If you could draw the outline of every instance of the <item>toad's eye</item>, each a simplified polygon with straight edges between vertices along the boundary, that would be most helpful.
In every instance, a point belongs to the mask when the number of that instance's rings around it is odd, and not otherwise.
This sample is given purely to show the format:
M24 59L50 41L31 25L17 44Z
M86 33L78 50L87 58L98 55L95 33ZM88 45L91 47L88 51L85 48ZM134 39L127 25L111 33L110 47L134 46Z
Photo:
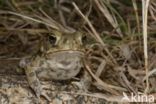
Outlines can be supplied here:
M55 36L54 35L50 35L48 38L48 39L50 43L50 44L55 45L56 45L56 40L57 40Z
M82 37L82 44L85 44L87 42L87 38L86 35Z

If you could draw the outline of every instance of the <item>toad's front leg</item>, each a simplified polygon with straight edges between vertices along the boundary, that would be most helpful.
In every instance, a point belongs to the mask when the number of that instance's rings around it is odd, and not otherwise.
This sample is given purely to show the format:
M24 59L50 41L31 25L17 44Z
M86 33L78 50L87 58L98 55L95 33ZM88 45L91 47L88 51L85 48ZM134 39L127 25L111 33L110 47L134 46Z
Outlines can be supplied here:
M40 99L41 94L44 98L45 97L49 102L50 100L50 98L43 92L42 87L38 78L37 79L36 71L35 73L36 68L31 66L27 66L25 70L25 71L27 78L28 82L30 86L34 91L39 101Z

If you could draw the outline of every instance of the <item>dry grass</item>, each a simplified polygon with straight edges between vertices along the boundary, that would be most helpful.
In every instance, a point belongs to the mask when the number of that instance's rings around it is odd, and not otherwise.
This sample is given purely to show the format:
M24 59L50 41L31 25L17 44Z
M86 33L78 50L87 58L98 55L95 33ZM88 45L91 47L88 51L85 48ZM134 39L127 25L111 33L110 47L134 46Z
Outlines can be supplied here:
M130 95L132 91L135 95L139 92L156 96L156 53L156 28L156 8L156 4L155 0L144 0L140 1L136 0L86 0L87 1L79 0L72 0L68 2L64 0L60 0L60 2L53 2L49 0L38 0L34 1L32 0L28 1L24 0L21 1L17 0L7 1L0 0L0 17L1 21L0 26L0 68L6 70L0 71L1 74L8 73L15 74L18 72L11 70L10 72L9 68L15 66L13 69L17 68L18 61L24 57L27 57L37 55L40 50L41 46L46 47L48 35L52 33L53 29L55 29L64 32L69 32L80 31L86 34L88 39L87 44L86 55L87 57L85 66L88 71L94 80L91 87L90 92L92 94L82 94L78 93L76 94L95 97L104 99L105 101L112 102L120 102L124 92ZM10 67L5 66L9 63ZM17 61L17 63L13 62Z
M148 10L149 2L151 1L147 0L145 1L143 0L142 1L142 18L143 22L142 23L143 27L142 25L143 29L143 38L144 52L144 57L145 61L144 66L145 64L146 75L147 75L149 70L148 69L148 42L147 37L148 39L147 34L148 33L147 30L148 14ZM145 92L147 93L149 89L149 85L148 76L146 79L147 86Z

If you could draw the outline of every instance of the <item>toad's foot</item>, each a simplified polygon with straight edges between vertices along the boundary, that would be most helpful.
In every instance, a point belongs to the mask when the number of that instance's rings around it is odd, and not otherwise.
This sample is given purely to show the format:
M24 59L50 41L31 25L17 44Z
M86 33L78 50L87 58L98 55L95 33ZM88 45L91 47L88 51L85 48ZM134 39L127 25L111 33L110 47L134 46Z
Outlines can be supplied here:
M84 72L83 76L82 76L80 81L78 82L79 81L75 82L72 82L73 87L79 88L78 89L78 93L87 93L89 88L91 84L92 79L91 78L91 77L87 71L84 71ZM82 95L81 95L77 96L77 98L78 104L85 104L84 100L85 102L85 97Z
M40 101L40 97L42 96L48 100L48 101L52 101L51 100L48 95L44 92L39 80L36 75L35 70L34 71L33 67L31 67L27 66L26 70L25 70L27 77L28 82L30 86L34 91L38 99L38 101Z
M80 92L87 92L91 84L92 79L91 78L91 77L87 71L85 70L82 77L81 78L79 82L72 82L72 85L77 87Z
M42 86L41 86L39 81L38 81L33 84L31 84L31 88L34 90L35 94L37 97L38 101L40 101L40 97L43 96L46 100L51 101L50 97L43 91ZM38 83L38 84L37 85L37 83ZM36 85L38 86L35 86Z

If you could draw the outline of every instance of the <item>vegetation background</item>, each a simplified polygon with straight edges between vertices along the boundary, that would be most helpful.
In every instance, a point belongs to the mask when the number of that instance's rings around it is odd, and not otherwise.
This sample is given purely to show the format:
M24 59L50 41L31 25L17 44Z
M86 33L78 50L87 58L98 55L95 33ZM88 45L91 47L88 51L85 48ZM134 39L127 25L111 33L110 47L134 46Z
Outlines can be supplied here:
M61 31L80 31L86 34L87 51L88 59L88 70L93 78L92 86L90 90L90 94L83 96L89 96L109 102L120 102L121 98L117 98L113 96L122 96L123 92L129 94L132 92L136 94L138 92L146 94L153 95L156 99L156 0L0 0L0 65L1 89L0 91L2 100L2 94L9 96L9 92L13 91L8 89L11 83L17 86L25 86L26 82L23 81L25 77L22 72L18 73L17 71L19 62L22 58L37 55L42 45L46 47L46 44L49 34L51 34L53 29ZM6 87L4 92L3 84Z

